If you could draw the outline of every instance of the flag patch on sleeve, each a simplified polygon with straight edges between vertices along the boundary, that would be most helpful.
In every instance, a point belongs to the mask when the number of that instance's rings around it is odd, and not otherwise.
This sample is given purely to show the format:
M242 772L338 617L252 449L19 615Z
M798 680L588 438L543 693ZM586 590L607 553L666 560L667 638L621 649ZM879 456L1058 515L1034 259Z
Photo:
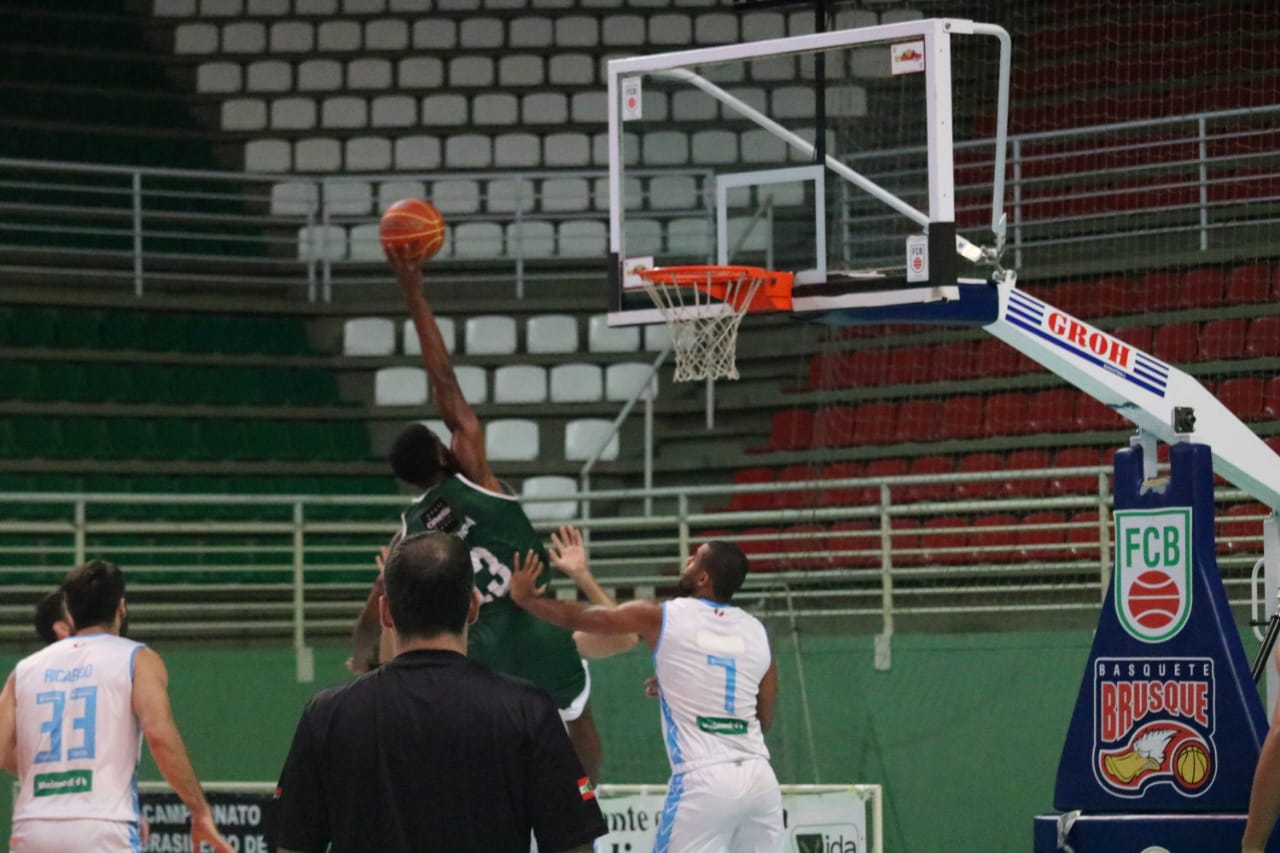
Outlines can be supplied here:
M584 776L578 780L578 789L582 800L591 800L596 798L596 794L589 778Z

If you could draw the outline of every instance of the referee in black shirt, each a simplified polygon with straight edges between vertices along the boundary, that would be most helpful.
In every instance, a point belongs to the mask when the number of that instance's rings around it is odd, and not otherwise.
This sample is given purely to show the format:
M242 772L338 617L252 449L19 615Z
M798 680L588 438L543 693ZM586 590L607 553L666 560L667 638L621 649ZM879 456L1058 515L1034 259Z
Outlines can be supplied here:
M467 626L476 620L480 604L469 554L463 542L450 534L426 533L405 539L392 550L385 568L386 593L379 606L383 628L392 629L396 657L390 663L347 684L319 693L304 710L278 783L278 853L528 853L531 831L542 853L591 851L593 839L607 832L606 823L551 698L534 685L493 672L465 658Z

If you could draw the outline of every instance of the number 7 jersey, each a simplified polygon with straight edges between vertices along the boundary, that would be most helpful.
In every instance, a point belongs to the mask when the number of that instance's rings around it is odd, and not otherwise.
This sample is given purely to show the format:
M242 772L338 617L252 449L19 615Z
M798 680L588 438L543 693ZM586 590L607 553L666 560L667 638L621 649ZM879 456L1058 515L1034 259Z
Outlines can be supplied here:
M771 665L771 650L766 630L756 618L734 606L691 598L679 598L664 603L661 633L654 655L665 743L674 775L713 764L753 757L769 758L756 710L759 685Z
M138 820L136 769L140 753L140 728L132 708L133 660L142 644L107 633L66 638L20 661L15 668L17 755L20 788L13 816L14 821L30 819L95 819L126 822Z

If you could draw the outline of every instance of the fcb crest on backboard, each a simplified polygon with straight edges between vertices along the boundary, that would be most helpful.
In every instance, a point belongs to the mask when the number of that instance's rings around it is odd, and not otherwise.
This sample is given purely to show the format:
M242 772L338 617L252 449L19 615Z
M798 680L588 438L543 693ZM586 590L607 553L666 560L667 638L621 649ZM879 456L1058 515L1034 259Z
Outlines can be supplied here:
M1115 554L1116 614L1122 628L1133 638L1145 643L1160 643L1177 635L1185 625L1192 606L1191 560L1191 532L1192 518L1190 508L1169 508L1161 510L1119 510L1115 512L1116 544Z

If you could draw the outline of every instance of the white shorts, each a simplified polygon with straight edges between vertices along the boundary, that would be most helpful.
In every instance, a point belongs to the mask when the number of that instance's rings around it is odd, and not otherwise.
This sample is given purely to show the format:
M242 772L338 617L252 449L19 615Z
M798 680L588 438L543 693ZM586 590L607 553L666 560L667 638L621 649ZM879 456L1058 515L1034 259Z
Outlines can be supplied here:
M585 709L589 699L591 690L591 679L589 667L586 660L582 659L581 664L584 671L585 679L584 688L568 707L559 709L559 714L563 722L567 724L576 720L581 716Z
M112 821L93 819L28 819L14 821L10 840L9 853L85 853L90 850L96 853L139 853L142 848L137 822Z
M761 757L715 764L671 777L653 853L777 853L783 849L783 814L780 788L769 761Z

